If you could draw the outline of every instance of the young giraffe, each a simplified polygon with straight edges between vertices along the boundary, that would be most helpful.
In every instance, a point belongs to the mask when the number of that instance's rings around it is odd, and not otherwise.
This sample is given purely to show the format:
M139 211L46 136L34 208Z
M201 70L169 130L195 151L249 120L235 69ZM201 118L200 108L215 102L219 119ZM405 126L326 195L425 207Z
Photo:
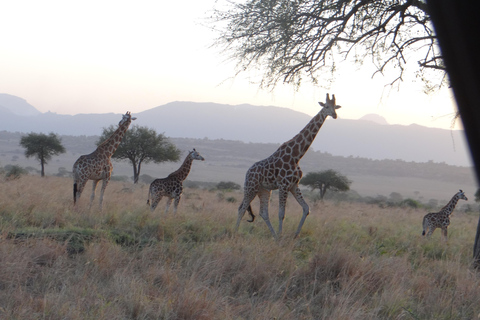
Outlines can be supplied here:
M463 191L459 190L452 198L447 205L444 206L439 212L433 213L429 213L423 217L423 230L422 235L425 236L430 237L436 228L441 228L443 237L446 242L447 240L447 229L450 223L450 219L449 218L455 207L459 199L468 200Z
M303 208L303 215L298 226L295 237L299 234L306 218L309 213L309 207L303 197L298 184L302 176L302 172L298 164L312 143L327 117L337 118L336 109L340 108L335 101L335 94L331 100L328 93L326 96L326 103L318 102L323 107L299 133L290 140L284 143L269 157L254 164L247 170L244 187L244 198L238 209L238 217L236 225L236 230L238 230L241 220L247 210L251 218L250 223L255 218L250 205L254 198L258 195L260 202L260 215L265 221L273 236L278 237L269 220L268 209L269 200L271 195L271 190L279 189L279 221L278 236L282 234L282 226L285 214L285 207L289 191Z
M150 204L150 208L152 212L155 210L159 202L162 198L164 196L168 197L165 213L167 213L173 199L174 199L174 212L175 214L183 191L183 182L187 177L191 169L193 160L199 160L204 161L205 159L194 149L189 152L180 168L165 178L157 179L152 182L149 189L147 204Z
M90 201L90 205L92 204L95 196L95 191L98 183L101 179L103 181L100 196L100 210L102 207L104 192L108 184L113 168L111 161L111 157L118 147L132 120L137 118L131 116L130 112L127 112L122 118L116 131L106 140L99 145L95 151L90 154L80 156L73 165L74 187L73 186L74 206L79 199L88 180L93 180L93 187Z

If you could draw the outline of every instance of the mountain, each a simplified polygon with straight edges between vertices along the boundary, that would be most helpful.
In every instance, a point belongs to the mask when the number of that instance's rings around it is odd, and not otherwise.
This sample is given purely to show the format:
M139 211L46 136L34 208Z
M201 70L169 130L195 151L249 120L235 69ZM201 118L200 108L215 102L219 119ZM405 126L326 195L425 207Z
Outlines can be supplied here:
M235 106L212 103L173 102L135 114L136 120L133 125L147 126L169 137L182 138L235 140L256 143L281 143L293 137L307 124L311 116L290 109L270 106L256 106L244 104ZM429 128L417 125L408 126L379 124L380 118L369 116L361 120L352 120L342 119L341 109L338 113L338 119L327 119L312 145L313 150L329 153L336 156L359 157L376 160L387 159L421 162L437 162L460 166L471 166L468 150L463 131ZM50 112L42 113L37 111L28 116L8 112L3 115L2 130L13 132L52 132L63 135L85 136L100 135L105 127L117 124L121 118L121 113L62 115ZM15 109L8 105L2 106L9 110ZM16 103L20 103L17 99L12 99Z
M16 115L23 116L32 116L42 114L37 109L28 103L23 99L12 95L6 94L0 94L0 111L2 111L2 115L7 109L11 113Z
M358 119L360 120L371 121L377 123L377 124L388 125L388 123L385 118L379 115L375 114L368 114Z

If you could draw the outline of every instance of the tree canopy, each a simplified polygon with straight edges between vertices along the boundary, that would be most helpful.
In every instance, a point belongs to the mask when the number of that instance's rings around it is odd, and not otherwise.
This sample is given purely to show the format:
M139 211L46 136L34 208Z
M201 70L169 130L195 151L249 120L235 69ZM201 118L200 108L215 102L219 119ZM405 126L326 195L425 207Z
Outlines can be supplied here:
M446 72L425 0L250 0L238 3L230 2L226 9L215 9L211 18L219 35L214 45L221 46L231 59L237 62L237 74L248 69L257 68L263 70L263 77L260 83L261 87L272 88L280 82L300 86L302 80L306 77L314 83L318 83L318 78L322 71L334 72L338 61L349 59L360 64L369 59L376 68L375 73L383 73L388 68L393 69L395 75L389 84L393 84L402 80L409 59L415 59L418 63L416 68L412 68L418 77L422 79L427 89L438 88L446 78Z
M25 155L27 158L34 157L40 162L41 166L41 177L45 176L45 172L44 168L53 155L58 155L67 152L61 143L61 139L57 137L57 135L53 133L47 135L40 133L30 133L29 135L23 136L20 141L20 145L25 149Z
M320 194L320 198L322 201L324 197L327 190L338 191L348 191L352 182L345 176L335 171L335 170L330 169L325 171L313 172L309 172L306 176L301 179L300 184L307 186L309 186L312 190L319 189Z
M112 158L120 160L130 160L133 167L134 184L138 182L142 164L151 162L158 163L169 161L179 161L180 150L173 144L162 134L157 134L155 130L134 125L127 131ZM116 129L113 125L108 128L105 128L96 145L98 145L111 136Z

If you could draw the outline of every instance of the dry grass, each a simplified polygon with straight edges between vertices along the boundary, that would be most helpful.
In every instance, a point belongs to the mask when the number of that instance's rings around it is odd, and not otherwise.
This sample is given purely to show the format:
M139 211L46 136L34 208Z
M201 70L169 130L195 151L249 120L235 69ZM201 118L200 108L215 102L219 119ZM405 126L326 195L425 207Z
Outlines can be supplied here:
M475 319L480 313L480 278L471 267L472 250L478 216L455 212L449 231L449 244L443 244L438 230L429 241L421 238L421 222L425 211L399 208L382 209L375 206L332 202L312 204L311 212L298 239L292 239L302 211L293 199L288 204L283 237L278 241L273 240L261 217L253 223L242 222L238 235L233 232L238 204L226 201L229 196L241 201L241 193L230 193L222 197L215 191L188 189L181 201L177 215L163 213L165 201L151 214L146 204L147 187L114 182L107 188L103 212L97 209L97 202L88 210L89 193L83 194L78 212L72 208L72 180L53 177L42 178L28 176L15 181L0 181L0 319ZM277 196L271 203L271 219L276 226Z

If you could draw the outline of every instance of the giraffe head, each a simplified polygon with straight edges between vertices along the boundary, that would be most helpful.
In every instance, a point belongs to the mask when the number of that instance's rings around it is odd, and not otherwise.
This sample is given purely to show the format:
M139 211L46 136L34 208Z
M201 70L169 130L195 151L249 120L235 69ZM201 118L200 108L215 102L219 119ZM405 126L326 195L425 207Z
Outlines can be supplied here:
M457 199L462 199L468 201L468 199L465 195L463 191L460 189L458 193L455 195L459 198Z
M189 154L191 159L194 160L199 160L203 161L205 160L194 148Z
M336 109L338 109L342 107L338 105L336 105L336 101L334 93L331 100L328 93L326 95L326 103L321 102L317 102L323 107L324 112L327 116L329 115L334 119L336 119L337 118Z
M127 125L128 126L130 125L131 121L136 120L136 117L132 117L130 112L128 110L124 116L123 114L121 121L119 122L119 126Z

